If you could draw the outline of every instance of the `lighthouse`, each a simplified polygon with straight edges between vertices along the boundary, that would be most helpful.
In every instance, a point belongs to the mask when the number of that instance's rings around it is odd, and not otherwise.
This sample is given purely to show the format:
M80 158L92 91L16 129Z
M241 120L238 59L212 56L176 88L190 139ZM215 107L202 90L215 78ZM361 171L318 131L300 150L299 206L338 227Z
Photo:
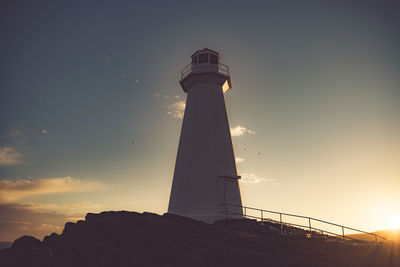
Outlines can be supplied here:
M220 56L218 52L206 48L196 51L191 57L191 63L181 71L181 77L180 84L187 95L186 104L175 167L169 203L168 212L192 218L210 223L216 220L225 218L229 208L230 217L242 218L241 197L239 183L240 176L238 175L224 98L224 94L232 88L231 80L228 67L220 62ZM227 205L232 204L238 206Z

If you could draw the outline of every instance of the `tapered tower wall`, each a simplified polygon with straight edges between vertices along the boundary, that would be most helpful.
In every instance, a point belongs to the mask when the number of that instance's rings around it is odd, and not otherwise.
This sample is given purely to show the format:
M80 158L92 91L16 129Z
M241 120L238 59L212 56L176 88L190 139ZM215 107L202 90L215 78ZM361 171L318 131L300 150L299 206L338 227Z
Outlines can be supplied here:
M168 212L185 216L209 222L224 218L225 209L222 203L228 203L241 205L241 198L237 171L222 87L229 77L219 73L217 66L208 66L204 64L199 68L194 67L192 73L180 82L188 94L186 103L172 186ZM241 217L241 207L235 210L237 217Z

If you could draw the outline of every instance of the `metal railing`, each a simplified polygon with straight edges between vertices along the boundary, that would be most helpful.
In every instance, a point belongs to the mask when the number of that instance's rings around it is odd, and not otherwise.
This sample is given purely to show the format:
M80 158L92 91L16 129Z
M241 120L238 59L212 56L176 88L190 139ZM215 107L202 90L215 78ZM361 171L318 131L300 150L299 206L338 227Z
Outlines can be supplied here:
M372 233L341 225L310 217L305 216L260 209L233 204L227 203L222 203L224 208L222 212L225 214L225 218L229 219L230 215L236 215L234 216L242 215L246 218L256 219L261 221L261 223L266 222L270 222L275 223L280 225L280 230L283 231L283 226L291 226L298 227L302 229L309 231L310 236L318 231L320 235L326 235L330 236L339 237L344 241L349 240L365 242L366 240L359 239L349 236L345 234L345 230L372 236L376 242L382 241L398 245L399 244L389 239L375 233ZM318 228L313 225L312 222L316 223L316 222L326 226L332 226L337 227L341 230L340 234L332 232L331 230L321 229L320 225ZM308 223L308 225L301 224L285 221L284 220L285 217L305 219ZM268 214L272 214L279 215L279 221L266 217L264 217ZM229 211L229 207L233 207L237 209L242 208L242 214L233 211ZM255 211L257 215L250 215L248 211Z
M207 63L203 63L195 64L191 63L182 69L181 74L181 79L183 79L191 73L192 73L194 68L198 67L207 66L215 67L216 65L216 71L223 74L227 76L229 76L229 70L228 66L221 63L215 64Z

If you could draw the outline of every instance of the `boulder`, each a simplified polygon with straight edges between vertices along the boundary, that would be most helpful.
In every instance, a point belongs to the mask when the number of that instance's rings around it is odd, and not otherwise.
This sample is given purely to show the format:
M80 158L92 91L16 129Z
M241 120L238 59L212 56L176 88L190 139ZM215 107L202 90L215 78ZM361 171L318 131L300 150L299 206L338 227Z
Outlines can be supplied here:
M23 236L17 239L13 242L11 247L13 248L20 249L24 249L41 248L42 246L42 244L40 240L32 236Z

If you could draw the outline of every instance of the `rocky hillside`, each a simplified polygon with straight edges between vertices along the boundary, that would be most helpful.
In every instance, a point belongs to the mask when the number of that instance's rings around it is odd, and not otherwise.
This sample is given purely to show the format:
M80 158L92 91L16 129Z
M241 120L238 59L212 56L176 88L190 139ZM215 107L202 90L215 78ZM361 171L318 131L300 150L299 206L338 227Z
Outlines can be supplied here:
M393 241L399 244L400 244L400 229L395 229L397 230L384 230L373 232L374 233L378 235ZM373 241L375 240L374 236L365 234L352 234L354 235L349 235L349 237L354 238L360 240L369 241Z
M15 241L11 248L0 250L0 267L27 266L61 266L116 266L120 267L125 266L400 266L400 250L398 246L370 243L347 243L315 234L310 237L305 231L285 226L282 232L279 226L268 222L262 225L252 220L229 220L208 224L187 218L169 214L161 215L121 211L119 212L103 212L99 214L87 214L85 220L66 224L62 235L53 234L40 241L32 237L25 236Z

